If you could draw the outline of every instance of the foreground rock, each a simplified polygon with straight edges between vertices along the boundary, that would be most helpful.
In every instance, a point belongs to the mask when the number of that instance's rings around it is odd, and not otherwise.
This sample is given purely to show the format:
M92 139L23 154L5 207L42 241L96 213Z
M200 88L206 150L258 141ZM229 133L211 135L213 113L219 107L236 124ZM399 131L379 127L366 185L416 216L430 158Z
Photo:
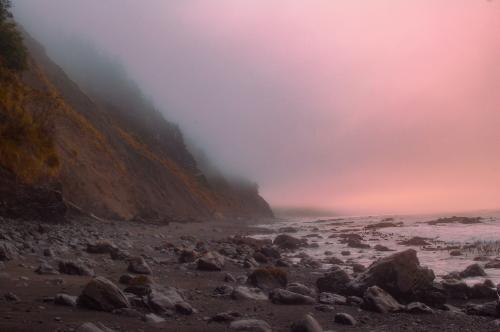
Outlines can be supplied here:
M78 299L78 304L87 308L102 311L113 311L114 309L127 308L131 306L127 298L121 290L110 281L103 277L96 277L89 282L83 290Z
M370 287L377 286L385 290L398 299L409 300L419 298L421 293L433 287L433 282L435 278L433 271L425 267L421 267L415 250L411 249L405 251L393 254L374 263L364 272L349 284L349 290L358 295L362 295Z
M229 329L230 331L241 332L272 332L270 325L266 322L262 320L252 319L247 319L243 320L240 320L234 321L230 324Z

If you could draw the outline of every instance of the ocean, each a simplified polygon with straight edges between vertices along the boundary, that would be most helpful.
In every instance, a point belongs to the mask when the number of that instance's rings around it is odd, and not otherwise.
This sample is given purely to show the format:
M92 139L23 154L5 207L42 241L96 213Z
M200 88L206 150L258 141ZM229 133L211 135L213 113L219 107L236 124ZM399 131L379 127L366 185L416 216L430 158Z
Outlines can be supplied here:
M500 259L500 212L485 212L472 214L459 214L465 217L480 217L479 223L470 224L456 223L443 223L432 225L427 222L454 215L411 215L357 216L341 216L317 218L285 218L273 223L259 226L271 230L264 234L260 234L254 237L266 239L274 239L279 233L285 233L295 237L307 239L308 243L313 245L289 254L288 258L293 261L298 261L304 253L315 259L322 260L332 256L339 258L348 263L344 268L349 269L349 263L358 263L368 266L374 261L393 253L411 248L416 250L421 265L432 268L438 279L453 271L461 271L471 264L477 263L484 267L487 262L496 258ZM486 277L476 277L464 279L470 285L490 278L495 284L500 284L500 268L485 268ZM342 241L341 234L359 234L370 248L352 248ZM428 245L407 246L399 242L418 236L424 238ZM385 220L398 226L374 229L365 228ZM373 248L377 245L385 246L394 251L378 251ZM462 254L456 257L449 254L454 250L458 250ZM349 251L350 255L342 255L341 251ZM328 270L329 264L325 263L323 267ZM476 257L483 257L482 262Z

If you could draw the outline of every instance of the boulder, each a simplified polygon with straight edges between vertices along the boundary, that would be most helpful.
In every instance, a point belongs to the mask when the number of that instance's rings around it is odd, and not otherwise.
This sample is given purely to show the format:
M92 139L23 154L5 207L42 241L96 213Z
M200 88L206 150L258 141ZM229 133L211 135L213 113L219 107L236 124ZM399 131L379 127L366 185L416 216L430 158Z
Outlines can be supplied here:
M95 277L86 285L78 299L78 304L87 308L102 311L110 311L117 309L130 307L128 299L120 289L110 281L103 277Z
M364 303L363 307L369 310L382 313L397 312L401 311L404 307L395 299L388 293L384 291L384 290L377 286L373 286L366 289L363 299L364 299Z
M282 249L296 250L307 245L307 241L303 239L299 239L289 235L285 234L280 234L274 239L273 244Z
M316 285L319 292L324 292L337 293L344 294L347 290L347 286L351 281L351 279L347 273L339 267L335 266L327 273L316 281Z
M349 289L356 295L364 294L367 288L374 286L378 286L385 290L398 299L403 300L410 300L416 298L416 294L422 291L433 287L433 281L435 278L433 271L425 267L421 267L415 250L409 249L383 258L369 266L367 270L356 277L349 285Z
M346 313L337 313L334 317L334 321L339 324L353 326L357 325L357 321L350 315Z
M247 283L255 287L260 288L264 290L271 290L276 288L285 287L287 286L287 273L282 269L274 267L267 267L265 268L260 268L253 271L248 277Z
M272 303L278 304L293 305L300 305L313 304L316 302L314 298L304 295L297 293L292 292L287 290L278 288L270 292L269 297Z
M270 325L266 322L262 320L252 319L245 319L243 320L237 320L230 323L229 328L230 331L239 332L272 332Z
M479 264L475 263L468 266L459 274L461 278L478 277L487 275L484 270Z
M198 270L211 271L220 271L224 268L225 261L223 256L216 252L208 252L197 260L197 266Z
M323 332L323 328L321 326L313 316L309 314L307 314L302 320L294 323L293 324L291 328L291 332Z
M139 256L129 259L128 271L133 273L149 275L152 274L152 270L146 262L143 257Z

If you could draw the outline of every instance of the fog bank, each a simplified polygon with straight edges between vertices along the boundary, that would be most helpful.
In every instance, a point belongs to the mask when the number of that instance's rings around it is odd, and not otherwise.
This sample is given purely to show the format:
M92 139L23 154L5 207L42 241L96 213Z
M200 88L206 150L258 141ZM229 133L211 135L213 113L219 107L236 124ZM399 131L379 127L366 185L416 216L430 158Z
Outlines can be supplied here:
M265 0L244 1L224 0L163 1L103 0L69 1L45 0L14 0L15 15L27 30L45 45L54 58L76 58L66 47L68 39L83 39L122 63L128 74L170 120L178 123L190 140L204 149L216 165L231 174L243 175L259 183L262 195L273 205L317 207L347 213L425 212L500 208L500 1L442 0L396 1Z

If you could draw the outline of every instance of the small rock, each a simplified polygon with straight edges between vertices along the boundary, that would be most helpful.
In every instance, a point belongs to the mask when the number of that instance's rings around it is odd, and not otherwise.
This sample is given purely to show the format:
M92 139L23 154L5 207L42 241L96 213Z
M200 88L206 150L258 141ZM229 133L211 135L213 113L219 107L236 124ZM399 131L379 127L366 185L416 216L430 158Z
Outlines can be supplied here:
M42 275L58 275L59 273L56 269L46 262L42 262L39 266L35 271L35 273Z
M71 275L92 276L94 275L94 271L89 268L80 262L66 261L60 261L58 265L58 269L60 273L65 274Z
M252 319L245 319L243 320L237 320L230 323L229 329L230 331L241 332L272 332L270 325L266 322L262 320Z
M8 302L20 302L20 301L19 297L15 294L11 292L7 292L9 293L4 294L4 299Z
M319 294L319 303L326 304L332 304L330 305L336 304L343 305L347 304L347 300L344 296L332 293L324 292L323 292Z
M240 286L235 288L231 296L233 299L240 300L266 300L268 299L267 295L262 292L263 291L258 288L251 288L244 286Z
M420 302L412 302L406 306L406 312L413 314L434 314L434 310L429 307L426 305Z
M54 298L54 303L60 305L75 307L77 304L77 299L79 299L75 296L71 296L67 294L59 293L61 294L56 294L56 296Z
M284 289L275 289L269 293L269 298L273 303L277 304L294 305L313 304L316 302L314 298L300 294L291 292Z
M213 316L209 319L209 321L218 322L231 322L237 319L242 316L240 313L230 311L232 312L225 312L219 313Z
M129 259L128 271L133 273L149 275L152 274L152 270L146 262L143 257L140 256Z
M144 318L143 318L146 323L155 324L161 323L165 321L165 319L153 313L151 313L144 315Z

